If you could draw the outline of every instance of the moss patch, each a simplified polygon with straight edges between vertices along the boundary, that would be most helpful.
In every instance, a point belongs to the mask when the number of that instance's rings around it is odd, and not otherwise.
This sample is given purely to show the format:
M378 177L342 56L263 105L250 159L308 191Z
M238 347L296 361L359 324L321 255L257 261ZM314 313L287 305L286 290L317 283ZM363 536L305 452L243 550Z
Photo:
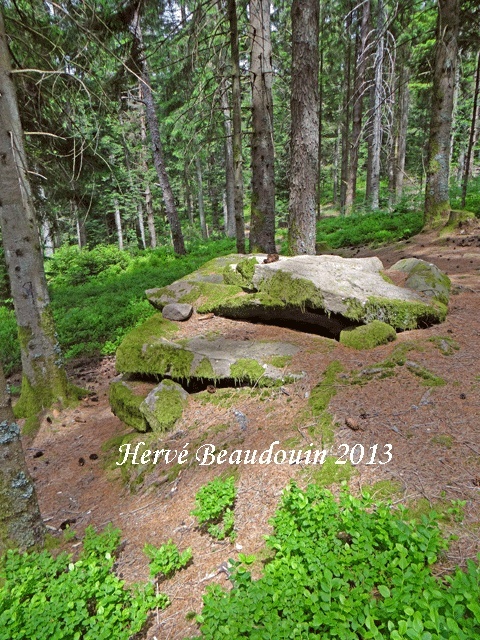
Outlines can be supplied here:
M230 266L226 266L223 273L224 282L229 285L235 285L247 289L253 289L253 284L252 282L255 271L255 267L259 263L255 257L250 258L245 258L238 263L234 269Z
M442 386L446 384L446 381L442 378L436 375L431 372L426 368L413 361L406 360L405 365L409 371L418 377L422 379L422 383L426 386L432 387L437 386Z
M266 371L256 360L248 358L242 358L230 366L230 371L231 377L237 382L248 382L251 384L258 383Z
M355 321L368 323L377 320L384 322L399 330L403 330L414 329L423 326L428 326L444 321L447 313L447 306L440 302L434 302L427 304L421 302L401 301L394 301L384 298L378 297L370 297L364 306L354 299L347 300L348 311L344 314L349 318Z
M178 384L170 380L164 380L159 386L152 390L145 400L139 405L139 409L148 424L154 432L163 432L171 429L182 414L187 402L187 394Z
M368 491L374 499L385 501L390 500L397 496L402 495L404 491L403 485L399 481L384 480L380 480L372 485Z
M216 376L214 372L212 364L208 358L203 358L195 370L193 374L196 378L211 380L215 380Z
M268 363L278 368L283 368L287 366L291 361L292 360L292 356L284 355L286 356L272 356L272 357L268 359Z
M349 482L355 470L349 461L343 465L337 465L336 462L337 458L328 456L318 470L310 466L305 468L305 475L307 476L308 482L312 482L321 487L328 487L334 484L338 484L342 482Z
M298 278L292 277L289 273L282 271L277 271L272 276L261 281L258 286L259 291L267 294L271 301L280 306L291 305L305 311L306 306L313 309L323 309L324 307L322 294L318 290L312 282L303 278Z
M372 322L352 329L343 330L340 334L340 343L344 345L358 350L367 349L371 349L377 346L396 340L396 334L395 329L389 325L378 320Z
M148 430L148 425L139 407L143 400L143 397L134 393L124 381L118 381L111 384L109 390L109 402L112 412L125 424L132 427L140 432L144 432Z
M323 411L327 409L330 401L336 394L336 382L338 374L343 371L343 367L339 361L332 361L327 367L324 373L322 381L314 387L310 395L309 401L309 405L314 416L320 415Z
M435 336L429 339L429 342L432 342L440 351L443 355L448 356L452 355L460 348L458 344L452 339L448 337Z

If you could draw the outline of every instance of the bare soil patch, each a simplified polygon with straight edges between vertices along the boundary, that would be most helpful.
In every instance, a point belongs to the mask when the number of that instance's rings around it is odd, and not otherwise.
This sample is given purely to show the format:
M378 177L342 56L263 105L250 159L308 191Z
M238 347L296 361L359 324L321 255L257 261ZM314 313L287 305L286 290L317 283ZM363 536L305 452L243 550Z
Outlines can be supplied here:
M407 504L423 501L440 509L450 500L466 500L463 522L447 519L444 531L457 535L439 572L472 558L480 551L480 231L475 222L444 239L425 233L399 245L375 250L361 249L343 250L342 256L378 255L387 268L402 257L418 257L435 263L451 277L454 289L446 322L431 328L399 334L395 343L369 351L355 351L320 336L289 329L211 317L206 321L195 315L181 330L185 337L201 328L206 332L227 332L235 339L285 340L301 347L288 369L305 372L302 379L281 389L236 389L220 403L220 389L208 399L207 392L192 396L188 408L173 432L153 444L155 448L187 449L193 453L200 442L213 442L220 448L264 451L276 439L284 449L305 449L314 439L308 434L307 399L330 362L340 360L346 376L386 360L401 343L413 345L407 358L445 381L442 386L425 386L425 381L406 366L396 366L393 376L356 385L340 381L329 407L336 424L334 454L341 444L362 444L366 450L378 443L378 450L391 443L392 461L384 465L358 464L350 482L353 492L384 479L398 483L400 490L393 500ZM235 509L237 543L217 543L197 530L194 516L190 515L198 489L222 471L233 471L229 465L200 466L193 461L172 473L172 465L158 465L147 473L134 472L126 482L114 461L123 459L113 445L105 452L105 443L130 431L110 412L107 396L109 382L116 372L114 358L73 363L69 371L73 381L93 391L77 408L46 414L36 438L24 442L28 464L36 483L41 510L47 524L56 535L67 520L80 536L89 523L100 528L110 521L121 529L125 545L118 561L118 572L129 582L148 580L148 562L141 550L147 541L158 546L171 538L180 548L193 547L193 563L160 587L173 599L170 607L154 616L147 638L178 639L199 634L195 624L184 619L188 611L201 611L203 589L214 581L229 586L223 563L240 552L262 554L263 536L271 531L268 522L289 479L294 478L302 484L308 480L302 465L239 465L236 472L239 491ZM446 356L431 338L449 338L459 347ZM62 543L74 552L78 541ZM247 416L243 423L234 410Z

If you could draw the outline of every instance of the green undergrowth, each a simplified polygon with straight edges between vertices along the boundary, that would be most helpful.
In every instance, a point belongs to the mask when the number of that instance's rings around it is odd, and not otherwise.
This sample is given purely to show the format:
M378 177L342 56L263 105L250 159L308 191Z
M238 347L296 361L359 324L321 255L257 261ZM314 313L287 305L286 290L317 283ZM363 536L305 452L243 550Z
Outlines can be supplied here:
M328 406L331 399L337 394L338 379L338 375L343 371L343 367L339 361L335 360L330 363L325 370L322 380L312 389L309 399L308 405L314 420L314 426L309 428L309 433L312 438L320 437L322 442L322 447L333 443L334 435L333 418L328 411Z
M332 249L336 249L348 246L356 246L369 244L375 246L399 241L410 237L420 232L423 226L423 216L421 210L416 212L394 213L383 212L351 215L347 217L343 216L321 219L317 225L317 241Z
M233 510L236 497L235 479L234 475L226 478L218 477L213 480L201 488L197 493L195 497L196 505L195 509L191 512L197 519L198 523L202 529L206 530L211 536L221 541L227 537L233 542L236 536L234 529L234 512Z
M120 541L120 531L109 526L101 533L96 533L92 526L86 529L82 552L76 561L67 552L54 557L47 551L21 554L17 551L10 551L3 557L0 572L0 640L89 640L127 640L142 630L147 622L149 611L155 608L165 608L169 603L168 596L155 592L154 583L136 584L126 589L125 582L114 573L115 553Z
M230 560L232 589L228 590L217 584L206 589L203 609L197 618L202 637L210 640L318 638L338 638L342 640L450 640L478 640L480 636L480 568L473 562L468 560L466 572L457 569L452 575L434 576L432 569L447 545L441 534L434 512L423 516L419 521L406 521L405 511L381 502L375 503L367 493L356 499L344 488L338 502L328 490L310 484L304 491L292 482L283 493L282 500L272 520L273 534L266 537L267 554L261 578L253 579L248 566L255 564L255 557L243 555L237 560Z
M171 249L166 247L138 252L133 256L126 251L120 252L113 246L97 247L91 251L67 247L60 249L46 262L46 267L56 328L66 360L74 357L98 354L113 354L127 333L156 312L145 297L145 289L165 286L199 268L202 264L215 257L234 251L234 242L227 239L190 244L187 256L176 256ZM20 367L19 349L13 312L1 305L5 302L0 299L0 357L4 364L7 374Z

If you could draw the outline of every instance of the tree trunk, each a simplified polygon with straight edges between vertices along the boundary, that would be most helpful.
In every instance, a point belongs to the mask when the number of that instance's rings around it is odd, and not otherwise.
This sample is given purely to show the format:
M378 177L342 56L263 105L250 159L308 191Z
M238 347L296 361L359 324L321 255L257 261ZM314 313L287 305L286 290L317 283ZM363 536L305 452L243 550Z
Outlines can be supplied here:
M406 146L409 106L410 99L409 88L410 70L407 65L407 61L410 57L411 51L410 45L404 45L405 49L399 63L400 69L398 81L397 114L397 120L395 146L395 158L393 182L394 193L396 202L402 199L403 192L403 186L405 170Z
M142 203L138 201L137 208L138 232L140 242L141 246L140 248L146 250L146 241L144 221L144 216Z
M447 222L450 210L449 193L449 172L450 140L458 46L457 41L459 26L459 0L438 0L438 9L436 44L432 99L432 109L430 125L430 132L427 161L427 168L425 198L425 223L427 227L441 226Z
M371 155L371 176L370 181L371 207L374 211L379 208L380 174L381 168L382 126L383 78L384 34L385 24L385 17L383 0L378 0L377 45L374 65L373 106L372 138Z
M225 160L226 182L225 192L226 194L226 215L225 232L228 237L235 237L235 207L234 203L235 195L234 167L233 156L232 127L232 122L231 118L227 92L227 84L222 77L221 98L221 106L224 116L225 142Z
M11 70L3 18L0 11L0 159L1 163L0 180L0 220L5 258L9 276L19 334L23 370L22 391L16 410L17 416L29 418L27 429L37 425L36 417L39 411L57 401L65 404L69 399L69 386L61 361L61 349L57 339L43 267L43 259L31 190L27 175L27 164L15 90L11 78Z
M156 233L154 217L153 202L150 186L148 179L148 167L144 149L146 148L147 133L146 130L145 116L142 108L140 116L140 125L142 146L141 159L145 181L144 195L145 201L145 207L147 215L147 226L149 231L150 243L150 247L154 249L157 245ZM140 83L139 88L139 96L141 101L142 95L142 88Z
M318 176L318 155L319 133L318 108L319 40L319 4L317 0L293 0L291 13L292 25L292 79L291 112L292 119L291 138L290 194L289 209L289 254L315 254L316 234L316 191Z
M166 214L169 224L175 253L182 255L186 253L183 236L172 190L166 169L159 129L159 125L154 102L147 62L144 51L142 31L140 25L140 16L137 6L131 25L131 31L135 39L139 67L141 71L142 88L142 95L145 106L147 124L150 134L154 164L157 172L160 187L162 191Z
M85 247L87 243L86 239L86 235L85 222L82 216L80 215L77 203L75 199L70 199L70 206L72 213L73 219L75 223L77 234L77 243L79 248L81 249Z
M275 194L274 171L273 120L273 105L272 90L273 78L270 21L270 0L250 0L250 11L251 61L250 67L252 102L252 120L251 161L252 171L251 194L250 252L275 253Z
M352 21L351 2L348 2L348 13L345 21L346 39L345 46L344 69L343 104L342 132L341 141L341 167L340 190L340 204L341 214L345 213L347 186L349 181L350 157L350 149L351 139L350 132L351 110L351 64L352 52L351 33L350 35Z
M466 205L466 199L468 183L471 170L473 150L474 148L477 129L476 125L477 119L478 101L480 86L480 52L477 58L476 78L475 83L474 100L472 112L471 124L467 152L465 157L463 177L462 181L461 204L462 208L464 209Z
M19 426L15 423L2 365L0 361L0 558L8 548L19 547L22 551L35 545L42 546L44 541L45 530L39 509L34 486L27 468L20 438Z
M117 235L118 246L120 250L124 249L122 228L121 217L118 200L117 198L114 198L114 216Z
M46 217L41 224L41 233L44 257L49 258L53 257L54 253L54 243L50 221Z
M352 130L350 157L350 167L348 173L348 179L346 188L345 203L345 214L347 215L351 213L355 199L360 145L362 130L363 96L364 97L366 82L367 44L369 32L370 10L370 0L366 0L363 5L358 52L356 59L355 80L354 84L353 101Z
M216 158L214 153L210 153L208 160L209 170L208 191L210 202L210 207L212 219L212 228L219 233L220 229L221 207L218 186L215 180L216 164Z
M204 208L203 187L203 179L201 163L200 158L196 154L195 161L196 170L197 178L197 185L198 207L200 223L201 233L203 239L207 239L208 235L206 225Z
M233 125L233 152L234 174L234 201L235 215L236 245L238 253L245 253L245 231L243 209L243 170L242 137L241 96L239 52L236 0L227 0L227 7L230 30L230 40L232 64L232 103Z

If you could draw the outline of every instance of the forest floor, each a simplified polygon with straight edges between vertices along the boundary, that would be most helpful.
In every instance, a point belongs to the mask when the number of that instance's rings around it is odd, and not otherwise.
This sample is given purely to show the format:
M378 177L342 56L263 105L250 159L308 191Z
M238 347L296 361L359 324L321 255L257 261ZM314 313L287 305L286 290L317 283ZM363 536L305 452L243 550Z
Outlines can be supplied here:
M480 553L480 226L474 222L445 239L427 233L387 248L342 250L343 256L377 255L387 268L400 258L414 256L434 263L451 277L453 285L448 317L443 324L399 334L396 342L370 351L354 351L324 337L288 329L213 317L205 322L195 315L181 330L229 331L237 339L287 340L300 348L288 368L305 372L302 379L281 389L217 391L209 400L207 392L192 395L187 409L171 434L151 448L192 449L194 442L212 442L221 448L264 451L276 439L285 450L306 448L312 440L305 419L310 391L319 383L329 362L340 361L345 372L358 371L386 360L400 344L409 343L408 358L445 381L442 386L427 386L405 366L396 366L393 376L353 385L346 378L338 385L329 409L336 423L333 455L337 460L346 449L338 446L362 444L367 452L377 443L379 455L391 443L392 460L387 464L366 465L366 459L354 467L349 484L354 493L367 486L390 487L392 500L420 510L432 506L440 513L446 535L456 534L438 572L445 572ZM193 563L159 586L173 601L167 609L154 614L146 638L172 640L198 635L198 626L185 618L188 612L201 610L204 588L213 583L230 586L224 563L241 552L265 559L264 536L272 530L268 522L276 508L283 488L294 478L302 485L323 473L301 465L239 465L236 473L238 492L235 509L236 542L218 542L198 530L191 514L198 489L215 476L235 469L231 466L188 464L177 475L161 464L141 474L129 464L130 474L114 463L121 460L118 437L130 431L109 411L108 385L115 372L115 358L75 361L69 368L70 379L92 392L78 407L60 412L53 410L45 415L36 438L24 441L29 467L36 483L42 515L51 532L59 535L63 547L75 553L86 525L103 528L109 521L121 529L124 542L116 568L128 583L148 580L148 561L142 550L146 542L159 546L171 537L181 550L192 547ZM432 338L448 338L459 348L445 356ZM78 537L66 543L60 530L69 520ZM247 416L247 429L241 430L233 409Z

